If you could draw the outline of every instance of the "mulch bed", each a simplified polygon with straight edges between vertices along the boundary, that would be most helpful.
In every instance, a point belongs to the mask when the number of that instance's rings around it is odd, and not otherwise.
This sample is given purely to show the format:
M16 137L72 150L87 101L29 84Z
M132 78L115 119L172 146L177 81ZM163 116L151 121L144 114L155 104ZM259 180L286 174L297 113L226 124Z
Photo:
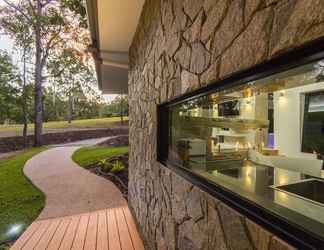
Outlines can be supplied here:
M123 195L126 200L127 200L128 190L128 168L129 164L128 160L129 156L127 152L126 154L124 154L108 158L107 157L107 162L112 163L118 161L122 162L125 167L125 170L119 173L106 173L101 170L100 163L97 163L88 167L87 169L91 172L97 175L107 179L111 181L119 188ZM119 135L98 144L99 146L113 147L128 146L129 144L128 135Z
M125 167L125 170L119 173L106 173L102 171L100 166L98 166L98 163L93 165L87 169L91 172L99 176L101 176L113 182L119 189L122 193L125 199L127 200L128 190L128 153L125 154L108 158L107 161L111 163L118 161L122 162Z

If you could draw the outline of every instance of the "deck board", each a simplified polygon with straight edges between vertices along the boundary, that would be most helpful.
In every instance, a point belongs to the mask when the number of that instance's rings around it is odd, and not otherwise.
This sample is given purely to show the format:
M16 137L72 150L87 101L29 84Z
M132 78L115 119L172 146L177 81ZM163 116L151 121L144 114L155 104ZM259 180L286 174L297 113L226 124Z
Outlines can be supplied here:
M106 211L100 211L98 215L98 226L97 245L97 250L109 250L108 245L108 233L107 216Z
M71 218L71 221L68 228L67 228L66 232L62 241L59 249L62 250L70 250L72 246L77 230L80 219L80 216L73 216L75 217Z
M120 236L125 236L120 238L121 245L123 250L134 250L134 249L132 241L127 224L125 220L125 219L122 208L119 208L115 210L117 223Z
M128 207L122 207L125 218L127 224L129 229L130 235L132 239L133 245L135 250L144 250L144 246L139 234L137 230L137 228L131 213Z
M46 249L46 248L54 235L61 221L60 219L56 219L58 220L53 220L48 229L43 235L40 240L38 244L36 245L35 250L41 250Z
M41 221L39 222L35 222L29 227L27 229L15 243L13 247L11 247L12 250L21 249L32 236L35 233L42 223Z
M136 228L133 218L128 207L120 207L102 210L84 214L46 220L35 221L22 235L10 249L47 249L54 250L58 249L65 250L69 249L102 250L144 250L143 243Z
M96 250L97 240L97 231L98 225L97 227L98 221L98 213L92 213L89 217L89 221L87 230L85 242L84 249L91 250Z
M115 210L109 210L107 211L108 225L108 234L109 250L121 250L121 246L119 233L118 231L117 222L115 214Z
M56 232L52 238L52 239L49 244L47 248L48 250L52 250L59 249L61 243L67 229L70 223L71 219L69 218L63 218Z
M89 214L85 214L81 216L81 217L75 238L74 243L73 241L72 249L79 250L84 248L84 244L89 221Z
M50 225L52 221L43 221L40 226L37 230L32 236L26 243L24 247L21 249L25 249L28 250L32 249L36 246L43 235L46 232Z

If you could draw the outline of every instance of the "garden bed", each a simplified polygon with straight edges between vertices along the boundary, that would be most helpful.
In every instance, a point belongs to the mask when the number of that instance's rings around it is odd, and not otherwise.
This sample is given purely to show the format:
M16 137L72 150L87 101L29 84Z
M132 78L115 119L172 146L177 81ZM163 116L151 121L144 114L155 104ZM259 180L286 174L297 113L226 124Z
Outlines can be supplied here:
M102 160L92 165L87 167L89 171L95 174L113 182L119 189L122 193L125 199L127 200L128 192L128 153L126 153L121 155L110 157L106 159L105 158L106 165L111 165L111 166L117 162L120 162L124 168L123 170L119 172L107 171L104 170Z
M88 147L82 148L78 150L74 153L72 157L75 162L82 167L97 175L102 177L114 183L119 189L122 193L125 199L127 200L128 190L128 165L129 167L128 158L128 135L119 135L108 139L93 147Z

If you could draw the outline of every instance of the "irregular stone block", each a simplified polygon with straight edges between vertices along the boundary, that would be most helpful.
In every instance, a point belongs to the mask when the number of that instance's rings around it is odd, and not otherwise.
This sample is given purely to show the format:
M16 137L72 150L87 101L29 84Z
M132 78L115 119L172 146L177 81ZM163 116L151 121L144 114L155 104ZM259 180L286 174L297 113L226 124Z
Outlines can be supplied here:
M281 4L275 9L275 20L273 30L275 40L272 40L271 52L271 56L282 52L294 46L298 46L307 42L324 36L324 2L321 0L304 0L294 1L290 0Z
M200 74L204 72L208 67L210 63L211 57L209 52L208 51L201 42L196 42L192 44L192 50L190 66L190 72L192 72L196 74Z
M181 92L184 93L188 91L193 89L199 85L199 80L198 76L185 70L181 72Z
M206 20L202 28L201 36L201 40L206 41L219 25L222 20L223 20L228 6L228 1L219 1L211 0L212 3L206 4L206 1L204 6L206 10L207 14L206 16Z
M241 32L244 26L243 14L244 6L244 1L240 0L237 0L232 2L223 21L218 30L216 30L213 42L214 51L213 52L213 57L216 58L223 53L224 50L232 43L236 36Z
M227 241L227 245L228 245L230 249L240 250L253 249L253 247L248 237L248 232L245 231L245 228L243 222L243 217L239 215L231 209L221 203L217 206L218 208L219 213L221 220L221 224L225 234L225 237Z
M271 9L265 9L265 10L258 12L254 17L251 23L243 33L235 40L233 44L223 55L221 60L220 73L220 77L223 78L230 74L252 66L258 63L267 58L268 47L269 41L269 35L271 27L272 13Z

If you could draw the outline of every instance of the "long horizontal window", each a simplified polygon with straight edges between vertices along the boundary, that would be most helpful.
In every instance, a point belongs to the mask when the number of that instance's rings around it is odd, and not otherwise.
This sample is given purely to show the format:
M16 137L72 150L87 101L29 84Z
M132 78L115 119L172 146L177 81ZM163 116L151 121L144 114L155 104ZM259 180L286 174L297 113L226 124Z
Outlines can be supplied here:
M323 239L324 233L324 173L323 169L324 147L324 61L318 61L260 79L217 91L213 92L172 105L167 109L168 125L168 148L165 154L167 163L181 168L217 186L248 200L294 225L316 234Z

